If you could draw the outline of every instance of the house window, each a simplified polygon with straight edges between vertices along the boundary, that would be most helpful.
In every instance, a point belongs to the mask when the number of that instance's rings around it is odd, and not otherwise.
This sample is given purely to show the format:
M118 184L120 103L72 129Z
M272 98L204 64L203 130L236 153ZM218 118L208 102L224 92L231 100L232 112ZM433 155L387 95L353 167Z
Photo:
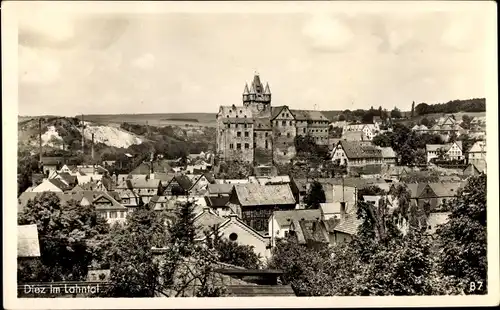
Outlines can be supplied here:
M236 241L238 237L239 236L235 233L231 233L229 236L229 239L232 241Z
M124 218L125 216L125 212L124 211L120 211L120 218Z
M245 122L244 127L245 128L247 128L247 124Z
M289 234L288 230L287 232L286 230L284 233L285 238L288 238Z
M289 121L289 125L292 126L292 121Z
M245 137L249 137L249 132L245 132Z
M245 145L245 149L249 149L249 143L245 143L244 147Z
M237 132L237 137L241 137L241 132Z
M117 218L117 212L115 211L111 211L110 214L110 218L115 219L113 218Z
M306 133L306 128L303 128L303 133Z
M241 115L242 111L242 110L240 110L239 112Z
M241 143L237 143L237 146L236 144L237 149L241 149Z
M268 132L266 132L265 135L265 137L268 137Z
M257 133L254 132L253 134L254 138L257 136Z
M229 145L230 149L233 149L234 147L233 143L232 143Z
M256 143L253 143L253 148L256 148Z
M286 126L286 121L282 121L282 126Z
M265 148L268 149L268 141L265 141Z
M291 134L289 133L287 133L287 137L290 138Z

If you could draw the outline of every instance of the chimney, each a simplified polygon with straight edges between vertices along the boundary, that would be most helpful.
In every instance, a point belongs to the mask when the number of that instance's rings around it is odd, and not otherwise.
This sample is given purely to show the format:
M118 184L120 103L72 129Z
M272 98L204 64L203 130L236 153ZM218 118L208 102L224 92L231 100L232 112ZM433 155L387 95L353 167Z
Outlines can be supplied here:
M340 205L340 214L341 220L345 220L346 214L346 204L345 202L341 202Z

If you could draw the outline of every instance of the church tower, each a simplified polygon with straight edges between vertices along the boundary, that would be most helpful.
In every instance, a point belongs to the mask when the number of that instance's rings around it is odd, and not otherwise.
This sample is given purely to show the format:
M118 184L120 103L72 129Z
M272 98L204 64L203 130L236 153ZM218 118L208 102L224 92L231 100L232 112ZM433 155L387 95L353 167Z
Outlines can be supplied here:
M245 86L243 93L243 104L245 107L249 107L253 110L258 113L265 111L270 110L271 100L271 92L268 84L264 87L260 80L259 74L255 73L255 74L249 90L247 83Z

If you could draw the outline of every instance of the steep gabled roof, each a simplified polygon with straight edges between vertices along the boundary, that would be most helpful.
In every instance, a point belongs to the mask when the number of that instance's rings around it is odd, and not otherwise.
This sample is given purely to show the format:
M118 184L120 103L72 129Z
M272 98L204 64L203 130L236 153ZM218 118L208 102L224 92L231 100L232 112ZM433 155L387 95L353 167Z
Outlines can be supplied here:
M229 201L230 196L204 196L205 201L207 205L208 206L217 208L218 207L222 207L226 206Z
M208 187L208 193L211 194L217 195L218 194L227 194L227 195L231 194L234 184L209 184Z
M67 190L69 190L71 187L65 184L65 183L58 179L49 179L48 181L58 188L64 191Z
M348 159L371 158L382 158L382 151L376 147L372 145L368 145L357 141L339 141Z
M92 201L93 204L101 200L106 200L111 203L111 207L113 209L122 209L126 210L127 208L116 200L111 196L105 192L101 194ZM96 204L96 209L109 209L110 207L108 206L102 206L98 204Z
M322 112L313 110L290 110L297 120L320 121L329 121L328 119Z
M239 203L243 206L268 205L281 205L296 204L295 199L289 185L265 185L246 183L248 184L238 184L234 185L233 193L237 196Z
M184 190L188 190L192 188L193 184L191 180L185 175L176 175L174 178L177 182Z
M254 118L254 130L271 130L272 128L271 123L269 118ZM274 107L273 108L274 110Z
M362 224L362 220L357 219L356 215L347 215L345 219L340 221L335 227L333 231L340 232L350 235L355 235L357 232L358 227Z
M292 111L287 107L289 106L283 105L285 106L281 106L271 107L271 118L269 119L274 120L283 110L288 111L290 112L290 116L293 117L294 117L294 115Z

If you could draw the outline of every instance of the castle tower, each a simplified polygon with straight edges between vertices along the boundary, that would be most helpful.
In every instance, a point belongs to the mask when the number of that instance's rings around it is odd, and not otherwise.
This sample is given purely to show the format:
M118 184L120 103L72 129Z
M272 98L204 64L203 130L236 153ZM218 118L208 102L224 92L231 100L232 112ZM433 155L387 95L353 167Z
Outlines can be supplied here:
M270 108L271 102L271 93L268 83L264 88L259 76L256 72L255 74L249 90L248 89L248 84L245 84L245 88L243 94L243 104L245 107L249 107L253 108L257 111L265 110Z

